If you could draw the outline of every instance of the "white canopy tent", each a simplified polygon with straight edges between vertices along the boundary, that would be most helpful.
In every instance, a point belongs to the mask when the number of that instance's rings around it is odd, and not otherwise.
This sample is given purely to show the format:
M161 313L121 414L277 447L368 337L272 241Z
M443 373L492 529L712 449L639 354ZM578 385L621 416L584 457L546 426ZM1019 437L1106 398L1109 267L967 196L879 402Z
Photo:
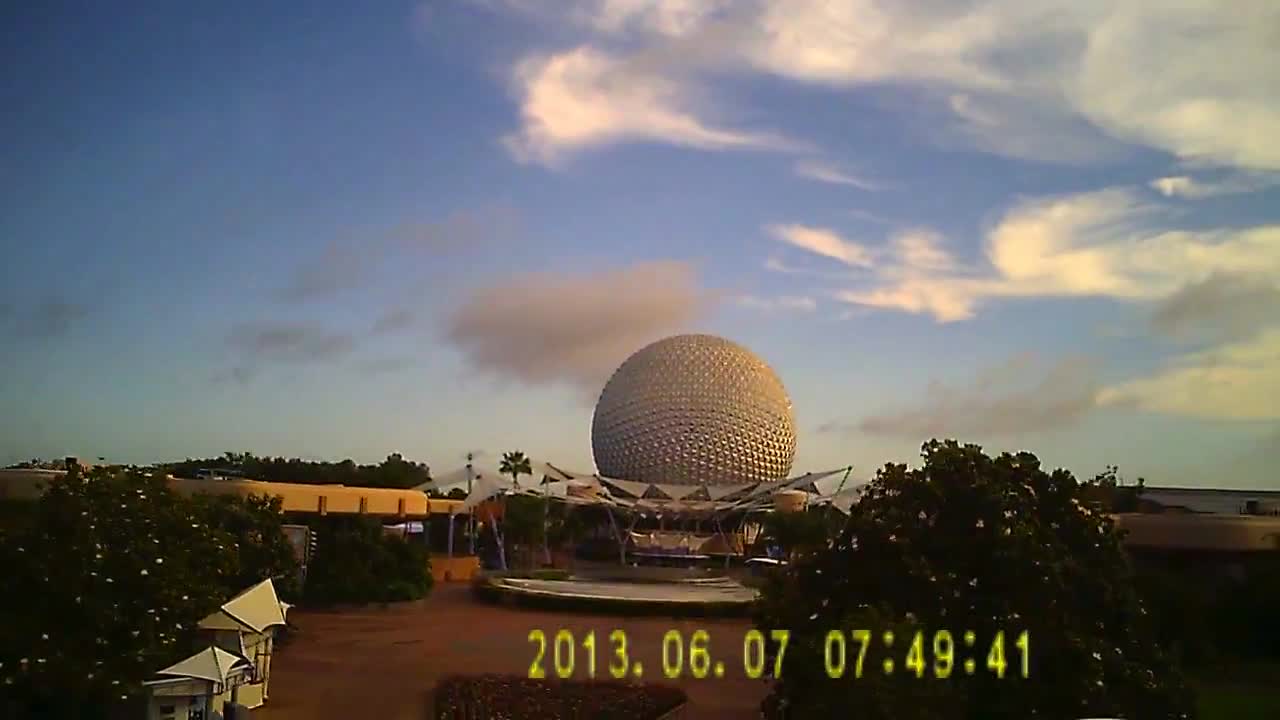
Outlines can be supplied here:
M784 481L736 485L647 483L605 477L594 473L572 473L549 463L534 463L535 471L532 475L521 475L514 484L510 478L493 473L475 472L464 506L469 510L487 500L504 495L525 495L548 498L571 505L596 505L643 513L704 515L738 512L766 512L772 509L774 494L786 490L798 490L807 493L811 505L831 504L845 513L868 481L851 479L851 467L816 473L808 473ZM449 473L450 484L438 484L431 489L442 490L457 485L454 473Z
M726 485L704 484L645 483L570 471L548 462L530 462L534 473L520 476L514 481L508 476L466 468L448 473L428 488L446 492L453 487L465 487L469 472L471 490L463 503L467 512L495 497L523 495L541 498L572 506L602 506L608 513L613 531L621 543L626 540L638 519L651 517L713 522L722 535L721 518L737 516L740 521L748 515L773 512L776 493L783 491L799 491L806 494L809 507L829 505L847 514L868 481L852 479L852 467L801 475L784 481ZM492 528L502 547L500 524L495 521ZM631 516L631 526L624 529L619 519ZM499 560L505 565L505 555Z

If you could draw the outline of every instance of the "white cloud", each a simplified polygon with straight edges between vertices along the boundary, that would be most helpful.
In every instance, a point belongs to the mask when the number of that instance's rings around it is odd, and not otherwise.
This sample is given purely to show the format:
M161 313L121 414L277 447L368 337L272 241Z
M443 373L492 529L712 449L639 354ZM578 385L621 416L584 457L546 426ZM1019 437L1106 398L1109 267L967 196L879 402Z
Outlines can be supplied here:
M814 298L805 296L787 296L765 297L754 295L740 295L734 299L737 304L744 307L766 312L793 311L811 312L817 309L817 303Z
M1280 419L1280 327L1261 332L1251 339L1179 357L1168 367L1152 376L1108 387L1098 393L1099 404L1135 406L1142 410L1207 419L1260 421Z
M504 145L521 161L553 165L568 151L605 145L625 140L655 140L707 150L738 148L787 148L787 141L775 135L739 131L716 127L699 118L693 109L690 89L658 75L627 67L612 56L586 46L562 53L526 59L517 66L514 79L523 121L522 131L503 138Z
M635 28L671 37L679 37L694 31L710 18L733 4L732 0L594 0L593 2L581 3L577 11L580 18L598 30L606 32L616 32Z
M837 88L892 84L920 88L942 100L960 134L982 150L1045 160L1098 160L1111 156L1098 141L1101 134L1162 150L1185 160L1256 169L1280 169L1280 91L1273 74L1280 58L1274 27L1280 26L1280 7L1271 0L1237 0L1226 13L1218 0L1182 0L1174 5L1138 0L974 0L952 4L928 0L912 3L884 0L755 0L704 2L693 0L561 0L539 4L542 16L577 22L600 46L622 46L650 60L656 76L636 91L587 91L597 126L619 126L597 134L655 139L693 146L739 147L755 143L725 142L724 133L686 105L669 101L708 74L755 72ZM680 121L640 122L646 131L636 132L629 110L645 108L651 84L662 85L660 108ZM540 116L525 111L526 130Z
M825 228L796 224L773 225L767 229L776 239L815 254L836 260L846 265L857 267L871 267L873 260L870 251L857 243L844 239L835 231Z
M1229 194L1246 193L1264 189L1277 183L1277 177L1259 174L1237 174L1218 180L1204 180L1185 175L1171 176L1156 178L1149 183L1150 188L1167 197L1180 197L1190 199L1199 199Z
M807 179L833 184L846 185L869 191L875 191L881 189L880 184L872 181L846 172L830 164L814 160L804 160L798 162L793 166L793 170L797 176Z
M1104 191L1025 201L1006 213L986 234L985 263L966 268L944 254L938 235L920 235L906 245L901 236L892 242L888 251L867 252L880 259L867 286L847 289L837 295L842 300L859 305L933 315L941 323L971 318L982 301L1004 297L1105 297L1124 300L1150 300L1165 297L1188 283L1199 281L1215 273L1256 274L1280 278L1280 225L1230 230L1189 231L1165 229L1153 225L1157 210L1140 202L1131 190Z

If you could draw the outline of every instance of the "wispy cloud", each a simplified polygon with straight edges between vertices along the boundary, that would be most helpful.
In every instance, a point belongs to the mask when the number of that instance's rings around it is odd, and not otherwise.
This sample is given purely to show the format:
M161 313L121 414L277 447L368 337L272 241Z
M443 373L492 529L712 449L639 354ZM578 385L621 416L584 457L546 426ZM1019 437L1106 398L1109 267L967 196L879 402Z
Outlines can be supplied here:
M847 209L843 212L851 217L861 220L884 225L893 226L908 224L902 221L877 213L861 209Z
M373 335L383 335L395 333L408 329L414 326L418 319L416 313L406 308L391 308L378 317L371 331Z
M915 438L1002 435L1051 430L1074 424L1094 408L1098 387L1092 361L1081 358L1067 358L1050 365L1033 355L1024 354L985 370L962 384L950 385L935 381L929 385L924 398L917 404L889 410L866 417L857 423L856 429L869 434L892 435ZM837 422L826 429L840 429Z
M780 241L814 254L836 260L846 265L856 267L870 267L873 262L872 254L866 247L842 237L835 231L827 228L797 224L780 224L768 227L767 231Z
M786 295L767 297L756 295L740 295L733 298L734 303L740 306L768 313L790 311L811 312L817 309L817 302L814 298L807 296Z
M861 306L928 314L943 322L969 319L983 302L1001 298L1032 297L1103 297L1124 300L1157 300L1214 272L1255 274L1280 279L1280 225L1223 230L1181 230L1160 224L1167 219L1158 208L1142 203L1131 190L1115 189L1090 193L1026 200L1012 207L986 232L984 262L965 267L954 261L941 245L941 237L933 233L898 235L887 246L866 251L874 270L867 281L838 292L840 299Z
M11 331L19 340L44 340L60 338L66 335L89 315L90 309L87 304L60 297L51 297L29 306L7 305L0 309L0 327L7 325L6 320L11 321Z
M270 361L301 362L325 359L346 354L355 347L355 338L351 334L329 331L314 325L287 323L249 324L237 327L228 335L228 345L244 353L249 359Z
M1212 420L1269 421L1280 419L1280 351L1280 327L1260 332L1252 338L1177 357L1152 375L1107 387L1099 395L1099 403L1106 405L1133 406L1143 410Z
M1184 340L1216 342L1242 340L1269 326L1280 325L1280 278L1249 274L1214 273L1201 281L1188 284L1161 301L1151 315L1151 327L1163 335Z
M461 253L482 251L500 240L514 236L518 224L514 212L505 207L487 207L455 212L442 219L405 224L359 237L332 241L319 251L300 258L296 271L272 294L281 302L295 304L325 302L371 286L385 276L384 270L393 264L419 260L424 256L436 260Z
M1280 183L1280 177L1273 174L1246 174L1238 173L1214 180L1198 179L1187 175L1167 176L1154 179L1149 184L1150 188L1167 197L1178 197L1190 199L1199 199L1225 195L1247 193L1262 190Z
M1280 63L1280 45L1274 41L1275 9L1270 0L1240 0L1224 15L1218 3L1200 0L1180 4L1176 12L1142 0L991 0L975 3L905 3L874 0L691 3L686 0L635 2L601 0L549 3L508 0L546 21L579 28L587 43L522 75L523 148L532 145L533 156L566 143L580 147L602 138L654 140L698 147L751 146L750 133L728 130L704 119L715 112L706 102L691 106L691 91L715 75L758 73L838 89L875 85L909 86L941 100L958 137L985 151L1049 161L1108 161L1119 142L1156 148L1185 160L1256 169L1280 169L1280 97L1270 90L1271 69ZM623 61L603 54L602 47L626 48L628 57L661 58L635 89L601 82L599 67Z
M513 83L520 107L521 131L505 136L502 142L517 160L555 166L570 152L627 141L656 141L705 150L756 149L770 150L793 149L797 144L775 133L743 130L716 125L699 116L697 93L692 87L628 64L604 52L585 45L562 53L524 59L516 68Z
M844 171L833 165L812 159L797 161L793 167L793 172L799 177L820 182L854 187L868 191L876 191L883 188L881 184Z

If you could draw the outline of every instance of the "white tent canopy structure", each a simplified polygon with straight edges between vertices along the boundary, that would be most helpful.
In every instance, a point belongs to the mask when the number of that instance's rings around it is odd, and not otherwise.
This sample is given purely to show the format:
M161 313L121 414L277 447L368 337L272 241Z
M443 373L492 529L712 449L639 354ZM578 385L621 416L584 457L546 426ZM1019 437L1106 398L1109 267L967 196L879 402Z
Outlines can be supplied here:
M211 646L191 656L157 672L157 676L206 680L222 685L227 685L233 674L238 672L252 669L252 664L247 659L217 647Z
M546 462L535 462L533 474L519 477L517 481L493 473L475 472L465 507L470 509L489 499L505 495L525 495L548 498L570 505L597 505L640 514L683 515L709 515L742 512L767 512L773 510L774 495L783 490L804 491L811 506L829 504L846 513L868 481L853 479L851 466L818 473L808 473L784 481L735 485L646 483L606 477L593 473L575 473ZM458 473L452 472L444 476L452 480ZM444 490L447 485L439 485L432 489Z

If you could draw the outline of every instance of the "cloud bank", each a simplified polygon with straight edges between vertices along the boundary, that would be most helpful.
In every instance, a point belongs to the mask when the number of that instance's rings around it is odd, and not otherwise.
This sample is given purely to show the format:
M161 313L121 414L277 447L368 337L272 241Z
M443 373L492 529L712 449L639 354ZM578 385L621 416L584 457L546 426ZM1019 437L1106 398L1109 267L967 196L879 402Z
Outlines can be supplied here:
M687 0L510 0L494 3L558 26L577 27L581 45L522 61L512 77L523 125L509 145L518 157L546 161L561 153L628 138L715 149L775 146L771 133L733 128L709 119L717 109L699 89L714 77L759 75L844 91L889 84L917 89L937 99L940 115L977 149L1042 160L1106 159L1097 149L1100 138L1146 146L1188 161L1262 170L1280 170L1280 100L1271 69L1280 65L1274 28L1280 25L1280 8L1268 0L1239 0L1226 12L1213 0L1187 0L1174 6L1137 0L981 0L953 4L880 0L691 1ZM619 70L640 65L643 73Z
M617 366L639 347L690 326L717 298L700 287L695 266L685 262L666 261L639 264L626 268L585 274L530 273L511 277L476 291L448 317L446 337L475 369L528 384L565 383L582 391L585 397L594 397Z

